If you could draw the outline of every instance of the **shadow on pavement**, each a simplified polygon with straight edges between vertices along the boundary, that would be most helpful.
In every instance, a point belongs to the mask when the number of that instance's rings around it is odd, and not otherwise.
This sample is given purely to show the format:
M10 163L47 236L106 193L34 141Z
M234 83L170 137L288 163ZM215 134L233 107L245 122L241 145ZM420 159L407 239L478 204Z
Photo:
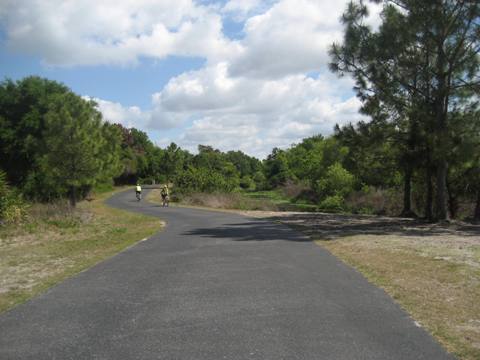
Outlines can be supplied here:
M191 235L205 237L226 239L230 239L234 241L268 241L277 240L299 242L309 242L311 239L302 234L287 227L268 221L254 221L250 222L230 224L226 224L220 227L198 228L181 234L187 236Z
M382 217L374 216L350 215L311 213L299 214L292 214L269 218L270 221L279 221L316 238L333 239L346 236L357 235L387 235L410 236L427 236L444 235L467 236L476 237L480 236L480 226L458 222L443 224L435 224L416 219Z

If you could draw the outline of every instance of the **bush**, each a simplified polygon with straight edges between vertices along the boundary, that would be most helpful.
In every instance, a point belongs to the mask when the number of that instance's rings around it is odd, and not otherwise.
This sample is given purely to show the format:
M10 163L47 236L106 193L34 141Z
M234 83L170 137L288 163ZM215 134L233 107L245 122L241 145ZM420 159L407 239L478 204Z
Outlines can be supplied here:
M253 180L255 183L255 190L259 191L260 190L264 190L268 188L267 180L264 173L261 171L257 171L253 176Z
M330 196L327 196L324 200L320 202L319 207L320 211L335 212L340 212L345 210L346 206L345 207L345 202L342 196L338 195L334 195Z
M326 173L324 177L316 181L315 186L315 191L319 194L321 198L337 195L342 198L349 194L353 191L353 187L355 182L355 177L345 169L344 169L340 163L335 163L328 168Z
M239 188L240 179L232 176L227 177L216 171L203 168L199 168L189 167L188 169L177 176L175 182L178 191L182 193L207 192L207 193L220 192L231 192Z
M255 182L253 181L251 177L247 176L245 176L240 179L240 184L239 182L240 187L244 190L255 190L256 186Z
M0 171L0 222L5 223L17 223L23 220L26 216L27 205L22 199L21 195L11 189L8 185L6 181L6 174Z
M346 199L346 204L354 213L383 215L394 216L398 216L402 209L402 193L393 188L389 190L364 187L361 191L351 193Z
M287 180L287 181L282 187L281 185L280 189L285 197L295 199L299 197L299 195L303 193L308 190L308 186L301 184L299 184L291 180Z
M97 183L93 189L94 192L97 193L105 193L113 190L114 189L113 182L103 182L101 183ZM87 197L88 199L88 194Z

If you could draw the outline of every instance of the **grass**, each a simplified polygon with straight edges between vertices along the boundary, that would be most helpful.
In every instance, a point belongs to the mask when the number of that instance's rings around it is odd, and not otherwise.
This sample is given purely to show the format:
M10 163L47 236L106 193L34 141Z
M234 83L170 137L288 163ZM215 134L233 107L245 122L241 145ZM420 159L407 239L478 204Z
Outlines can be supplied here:
M274 203L279 204L283 204L290 203L290 200L282 194L282 192L278 190L266 190L264 191L255 191L245 192L244 195L249 198L265 200L268 200Z
M102 202L115 192L109 191L96 196L93 201L80 202L74 211L66 204L36 204L31 207L27 221L19 225L9 225L0 227L0 313L29 299L71 276L121 251L142 239L150 236L162 228L163 223L157 219L108 207Z
M270 191L242 192L222 193L194 193L186 195L182 195L179 200L178 204L182 205L209 208L212 209L249 211L249 210L272 211L315 211L317 206L305 203L293 203L290 198L284 195L281 190L272 190ZM154 189L148 195L147 200L161 204L160 190Z
M191 193L193 194L183 195L178 203L170 203L171 206L180 205L184 206L204 208L220 210L264 210L273 211L278 210L276 205L267 201L247 198L241 193ZM151 190L146 199L147 200L155 203L162 204L161 196L159 188Z
M281 189L276 189L274 190L263 191L247 192L243 193L244 196L248 198L270 202L276 205L277 209L280 211L316 211L318 206L304 202L299 201L293 203L291 198L285 195Z
M318 244L327 249L333 254L360 271L371 282L381 287L424 327L450 352L456 355L459 359L472 360L480 358L480 239L460 239L454 236L420 237L393 235L370 235L343 236L334 240L318 240Z

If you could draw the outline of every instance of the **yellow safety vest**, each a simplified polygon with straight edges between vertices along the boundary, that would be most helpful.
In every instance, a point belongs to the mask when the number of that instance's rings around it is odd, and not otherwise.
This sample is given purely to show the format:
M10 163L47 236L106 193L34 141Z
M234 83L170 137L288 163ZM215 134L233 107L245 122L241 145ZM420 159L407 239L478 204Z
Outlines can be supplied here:
M141 186L136 186L136 191L141 192Z

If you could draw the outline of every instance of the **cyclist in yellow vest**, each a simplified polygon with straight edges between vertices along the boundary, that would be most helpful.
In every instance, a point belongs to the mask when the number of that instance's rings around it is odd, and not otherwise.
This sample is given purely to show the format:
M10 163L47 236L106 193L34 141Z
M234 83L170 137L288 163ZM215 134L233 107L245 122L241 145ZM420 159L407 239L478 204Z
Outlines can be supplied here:
M163 203L163 207L168 207L169 203L169 192L168 185L166 184L162 187L161 192L161 194Z
M142 189L140 183L137 183L136 188L136 194L137 200L140 200L141 199L141 195Z

